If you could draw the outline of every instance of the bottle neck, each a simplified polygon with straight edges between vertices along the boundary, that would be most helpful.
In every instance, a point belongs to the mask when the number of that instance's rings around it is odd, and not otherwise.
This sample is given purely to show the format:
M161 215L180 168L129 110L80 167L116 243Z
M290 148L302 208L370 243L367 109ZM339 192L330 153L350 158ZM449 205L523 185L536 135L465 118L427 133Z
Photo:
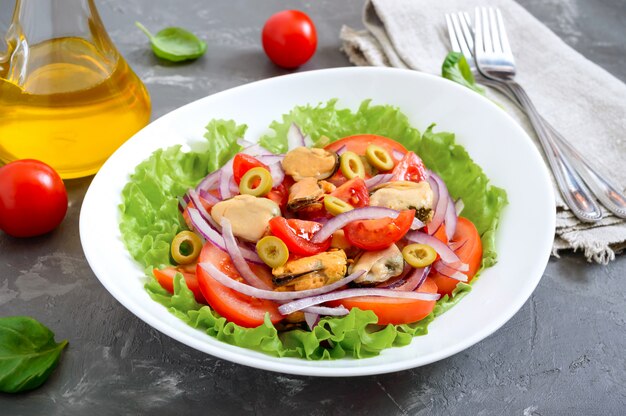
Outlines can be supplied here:
M42 61L41 54L34 54L33 50L43 44L61 39L70 39L83 42L93 49L107 67L114 67L119 57L118 53L110 39L103 25L93 0L16 0L12 20L5 37L7 51L3 56L0 52L0 77L5 78L18 85L24 85L24 79L32 69L33 65L38 67L46 63ZM52 62L56 59L54 52L43 59ZM38 62L33 62L36 55Z

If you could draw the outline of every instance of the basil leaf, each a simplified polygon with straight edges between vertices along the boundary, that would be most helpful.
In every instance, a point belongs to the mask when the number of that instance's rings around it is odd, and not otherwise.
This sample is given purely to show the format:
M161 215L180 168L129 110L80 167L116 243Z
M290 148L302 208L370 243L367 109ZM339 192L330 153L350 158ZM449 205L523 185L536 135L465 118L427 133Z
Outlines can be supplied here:
M141 23L135 22L136 26L144 32L149 37L154 54L160 58L174 62L197 59L205 53L207 48L207 44L198 38L192 33L184 29L176 27L169 27L159 31L156 35L152 35Z
M463 54L458 52L449 52L442 65L442 77L450 80L471 89L485 96L485 90L476 84L475 79L469 66Z
M56 366L62 351L69 342L65 340L59 343L54 342L54 334L46 327L34 319L29 317L18 316L0 318L0 391L8 393L14 393L34 389L44 383Z

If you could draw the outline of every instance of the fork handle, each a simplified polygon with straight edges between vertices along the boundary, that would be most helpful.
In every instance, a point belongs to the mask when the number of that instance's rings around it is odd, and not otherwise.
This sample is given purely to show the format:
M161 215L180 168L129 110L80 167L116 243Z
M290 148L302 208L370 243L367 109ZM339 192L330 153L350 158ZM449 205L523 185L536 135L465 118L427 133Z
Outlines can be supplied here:
M562 148L570 158L573 165L577 172L591 191L606 208L619 218L626 218L626 196L621 192L617 188L586 160L586 158L579 152L551 125L542 117L541 118L547 130L557 142L556 144ZM495 81L484 78L480 82L496 89L508 97L512 102L521 107L521 104L506 83Z
M525 111L538 136L555 178L558 187L566 203L576 217L585 222L596 222L602 219L602 211L579 176L574 170L569 160L561 151L550 134L542 118L525 91L519 84L513 81L508 81L507 84Z

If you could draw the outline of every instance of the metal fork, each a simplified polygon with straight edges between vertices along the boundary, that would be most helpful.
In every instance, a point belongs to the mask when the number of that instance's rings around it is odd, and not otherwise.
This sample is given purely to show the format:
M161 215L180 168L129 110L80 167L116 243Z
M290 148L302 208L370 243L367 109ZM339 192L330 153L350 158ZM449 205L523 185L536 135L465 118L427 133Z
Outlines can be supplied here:
M559 147L567 153L575 168L586 184L605 207L615 215L622 218L626 218L626 196L613 185L596 169L555 129L545 120L545 119L541 118L549 132L556 140ZM470 17L468 13L463 12L457 14L453 13L445 15L452 49L453 51L463 53L478 83L492 87L502 93L521 109L523 109L521 104L506 83L492 80L484 77L477 69L473 58L474 38Z
M558 147L546 127L536 108L524 90L515 80L516 69L515 64L506 33L501 13L491 8L476 8L474 57L478 71L486 78L505 83L520 103L528 116L531 123L536 132L554 176L558 187L566 203L576 217L585 222L596 222L602 218L601 210L563 152Z

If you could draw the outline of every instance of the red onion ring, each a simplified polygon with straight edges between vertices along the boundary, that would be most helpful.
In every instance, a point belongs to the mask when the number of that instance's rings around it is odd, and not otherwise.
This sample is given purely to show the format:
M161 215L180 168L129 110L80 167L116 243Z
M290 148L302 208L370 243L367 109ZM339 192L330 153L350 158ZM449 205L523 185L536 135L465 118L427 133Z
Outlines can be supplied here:
M329 220L312 238L311 242L318 244L327 240L336 231L344 227L351 222L359 220L365 220L385 218L390 218L395 219L399 215L398 211L392 209L381 207L373 207L369 207L357 208L338 215Z
M444 264L450 268L460 272L465 272L469 271L469 265L466 263L459 262L455 263L448 263L444 262L441 258L441 260Z
M347 146L346 145L342 145L337 149L335 153L339 156L340 156L347 150Z
M210 214L204 207L197 193L193 189L189 189L188 194L195 207L198 211L204 220L209 223L212 228L216 230L220 230L220 227Z
M394 159L398 160L402 160L404 157L405 155L406 154L396 149L393 149L392 154Z
M233 159L231 159L222 167L221 171L221 175L219 185L219 190L220 196L223 200L231 198L233 195L233 191L231 187L231 182L234 183L233 176Z
M292 150L298 147L305 147L306 145L304 136L299 127L295 123L291 123L291 124L287 133L288 150Z
M256 157L259 161L267 165L275 164L277 163L281 163L285 156L284 154L266 154L257 156Z
M224 252L228 252L223 237L204 220L198 210L194 208L188 208L189 218L195 230L206 240L210 242ZM257 253L245 247L240 247L241 252L245 259L256 264L265 264L260 258Z
M458 217L456 213L455 206L450 198L449 201L444 218L446 237L450 240L452 239L455 233L457 224Z
M423 222L416 218L414 218L412 224L410 228L412 230L417 230L422 228L426 225Z
M304 312L304 318L306 323L311 331L312 331L315 326L319 323L320 319L320 315L316 313L308 312Z
M444 262L451 266L458 264L463 264L455 252L451 250L448 246L438 239L425 233L418 231L413 231L406 234L405 238L412 242L429 245L436 251Z
M219 182L221 174L221 170L219 169L207 175L196 187L197 191L203 190L207 191L217 189Z
M206 200L209 204L214 205L221 201L221 200L214 195L204 190L199 190L201 191L197 192L199 196Z
M361 276L364 271L359 271L345 277L334 283L318 288L299 291L277 291L260 289L240 282L231 278L219 270L211 263L199 263L199 266L203 268L214 280L229 288L245 295L261 299L265 299L277 301L282 301L306 298L323 294L330 292L343 286Z
M302 309L303 312L308 313L326 316L343 316L348 314L349 310L342 305L336 307L313 306L306 308Z
M349 314L349 310L342 305L338 307L333 307L313 306L303 309L305 321L311 330L319 323L321 316L344 316Z
M441 261L436 261L433 267L436 271L447 277L464 282L468 282L468 276L455 269L451 268Z
M465 244L467 241L468 240L464 240L460 242L454 241L450 241L448 242L448 246L455 252L465 245Z
M398 281L394 284L389 286L388 288L393 290L406 291L413 291L418 289L423 283L428 275L430 271L430 266L423 268L413 268L408 276L402 281Z
M360 288L358 289L348 289L300 299L279 306L278 309L281 314L286 315L305 308L330 301L354 297L367 296L373 296L390 297L412 299L430 301L439 299L440 295L436 293L428 293L409 291L396 291L387 289L367 288Z
M457 213L457 215L460 215L464 208L464 204L463 200L459 198L456 202L455 205L455 209Z
M226 248L236 269L248 284L257 288L268 290L272 288L261 280L250 268L243 256L232 231L232 227L229 220L225 218L222 218L221 223L223 236Z
M437 182L440 198L443 194L447 202L447 204L444 215L444 221L446 228L446 235L449 241L454 235L456 230L457 220L458 216L457 215L455 206L446 185L442 179L431 171L429 171L430 178L433 178Z
M283 181L285 177L285 173L280 163L273 163L275 164L271 164L268 166L273 182L272 184L274 188L275 187L279 186Z
M254 143L243 149L240 153L248 154L257 158L259 158L262 156L273 156L274 154L260 145L260 143Z
M432 219L428 225L428 232L431 236L437 231L443 222L446 212L448 203L448 199L447 192L445 189L445 184L441 183L435 178L433 176L435 175L429 175L428 181L433 191L437 196L437 200L436 205L433 200L434 214Z
M394 175L390 173L388 174L380 174L376 175L369 179L365 180L365 184L368 189L370 189L376 186L386 182L390 181L393 176Z

